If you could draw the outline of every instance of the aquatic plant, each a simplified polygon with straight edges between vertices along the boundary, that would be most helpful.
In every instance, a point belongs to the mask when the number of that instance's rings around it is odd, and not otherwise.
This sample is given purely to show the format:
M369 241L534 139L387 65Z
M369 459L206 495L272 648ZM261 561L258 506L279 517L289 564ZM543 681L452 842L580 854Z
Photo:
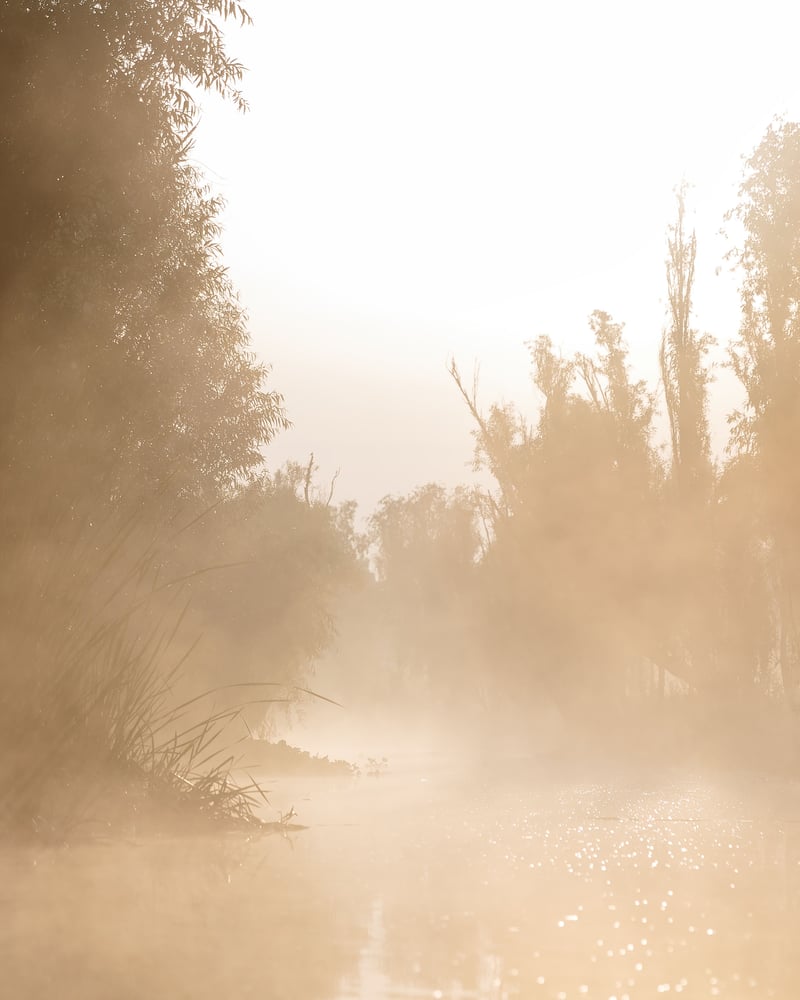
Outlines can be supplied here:
M375 757L367 757L364 765L363 772L366 776L373 777L379 777L385 773L388 768L389 764L388 758L384 756L379 758Z
M126 823L153 817L259 825L259 810L267 802L265 790L250 775L244 783L236 777L240 744L248 738L242 714L250 707L286 703L302 690L272 681L225 684L189 697L178 698L196 642L188 643L181 633L188 607L183 578L164 578L164 561L155 538L143 539L142 523L135 518L119 529L76 534L71 540L42 544L29 537L20 541L0 580L0 611L4 649L0 664L4 695L0 704L0 823L4 828L60 836L87 822ZM222 572L231 567L206 567L193 573Z

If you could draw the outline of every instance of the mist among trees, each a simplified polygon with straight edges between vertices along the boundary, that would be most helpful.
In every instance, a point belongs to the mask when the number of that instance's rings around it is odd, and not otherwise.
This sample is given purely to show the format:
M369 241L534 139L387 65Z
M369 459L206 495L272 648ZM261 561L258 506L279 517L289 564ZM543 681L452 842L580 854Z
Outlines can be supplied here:
M665 317L659 356L660 383L649 386L631 375L624 325L600 310L588 317L595 352L565 357L545 335L528 344L532 392L540 407L533 427L513 404L482 404L477 375L471 379L452 361L453 386L474 419L475 464L493 484L486 490L458 490L450 496L431 484L404 498L387 498L371 520L377 582L373 585L390 640L387 699L407 675L425 687L419 710L432 698L463 718L465 700L480 710L466 715L491 746L514 722L539 750L553 740L552 726L542 724L556 712L564 746L582 740L680 757L784 759L792 744L798 693L796 525L800 486L793 457L798 417L798 290L794 287L800 177L799 126L776 120L746 163L738 201L727 218L738 223L742 236L728 256L741 281L741 324L738 331L698 331L693 322L696 238L687 221L688 185L676 188L675 213L665 232ZM728 416L729 438L724 455L712 455L710 443L711 346L727 344L726 361L741 383L745 406ZM658 415L669 432L667 448L659 443Z
M587 744L664 755L757 746L766 761L784 760L800 711L800 276L800 125L776 120L748 160L731 220L742 234L729 253L742 287L740 329L699 331L693 322L696 240L688 222L689 186L677 189L674 219L665 221L665 315L656 386L632 377L624 323L599 309L588 317L594 352L565 357L547 336L526 344L538 416L532 426L515 405L484 403L478 382L452 361L450 385L474 419L475 463L487 487L423 484L406 496L388 496L366 517L318 476L313 456L273 469L268 445L290 422L283 398L250 344L247 314L224 267L221 205L190 155L202 95L214 91L243 111L242 67L225 47L224 24L250 20L238 0L38 2L0 11L0 502L2 679L0 797L9 824L40 824L55 782L105 770L180 796L186 782L211 812L230 794L224 771L212 771L206 785L192 783L209 749L194 725L202 692L215 689L214 719L255 727L303 688L343 702L353 716L419 720L463 741L479 733L486 753L512 728L520 752ZM744 394L723 456L710 452L711 348L722 344ZM666 449L657 445L659 418L669 434Z

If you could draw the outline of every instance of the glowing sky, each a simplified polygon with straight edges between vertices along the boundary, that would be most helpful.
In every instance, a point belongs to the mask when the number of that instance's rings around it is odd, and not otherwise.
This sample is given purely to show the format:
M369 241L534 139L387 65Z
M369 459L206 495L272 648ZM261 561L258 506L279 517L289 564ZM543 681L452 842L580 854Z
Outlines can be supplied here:
M470 423L444 369L452 353L467 372L480 359L484 402L504 396L535 412L524 342L546 331L567 351L586 347L586 316L598 307L624 322L637 372L654 377L664 312L664 233L673 213L673 188L685 176L694 186L690 198L699 241L696 300L698 325L726 341L737 329L735 282L724 265L723 214L734 203L742 162L775 114L800 115L800 80L796 57L799 18L785 3L558 3L446 0L250 0L255 28L231 32L231 47L249 69L244 86L252 108L246 118L209 100L194 155L227 200L225 256L249 313L256 351L274 366L273 386L284 393L295 428L270 447L270 464L315 452L326 475L341 467L338 497L355 497L369 507L380 497L434 479L451 483L468 477ZM719 425L732 390L723 375L717 388Z

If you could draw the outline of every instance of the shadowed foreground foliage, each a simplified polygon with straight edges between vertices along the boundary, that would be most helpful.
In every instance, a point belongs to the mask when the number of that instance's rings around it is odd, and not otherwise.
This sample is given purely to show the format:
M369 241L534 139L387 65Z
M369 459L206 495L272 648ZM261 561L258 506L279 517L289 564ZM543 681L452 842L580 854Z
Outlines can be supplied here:
M246 706L209 710L210 695L178 703L173 688L186 664L175 651L185 612L185 590L179 581L159 580L156 552L140 549L132 531L89 546L76 543L71 551L43 559L38 602L33 606L26 595L4 595L16 626L5 634L5 655L11 663L25 657L26 670L4 677L5 696L0 707L3 746L0 795L3 827L62 836L74 825L94 820L140 823L157 808L186 819L257 823L256 812L265 795L255 782L242 785L231 779L231 768L238 755L236 745L247 731L240 719ZM264 705L289 700L290 691L275 684L247 685L248 704ZM25 553L29 572L32 552Z
M241 709L220 691L205 703L206 720L194 698L203 689L269 680L244 696L264 703L285 702L331 632L327 590L342 558L335 511L264 475L264 447L287 423L281 396L267 387L268 369L251 354L247 320L224 266L219 245L221 204L189 157L198 113L191 93L215 90L242 110L241 66L226 50L223 25L250 21L238 0L172 0L121 5L114 0L37 1L0 6L0 579L0 806L9 825L47 824L46 810L76 814L102 778L117 777L132 795L169 800L198 814L249 821L261 793L254 787L235 787L229 772ZM200 658L188 656L194 637L204 635ZM260 646L258 658L241 651ZM174 706L190 699L186 714Z

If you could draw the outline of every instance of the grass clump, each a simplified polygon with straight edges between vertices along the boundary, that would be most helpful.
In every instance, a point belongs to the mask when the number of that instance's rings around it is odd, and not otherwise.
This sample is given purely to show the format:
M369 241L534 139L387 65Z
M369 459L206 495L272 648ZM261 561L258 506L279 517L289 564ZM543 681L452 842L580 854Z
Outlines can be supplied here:
M266 792L255 780L237 781L232 775L241 738L234 727L248 706L286 702L294 696L290 688L271 682L225 685L178 702L174 691L192 651L180 635L187 604L182 580L164 579L155 541L144 542L135 523L110 534L98 531L67 543L22 541L14 547L0 578L0 621L2 636L0 719L0 828L6 832L64 837L93 824L112 828L155 823L217 823L253 827L265 826L258 813L266 803ZM216 709L215 703L246 692L248 700Z

